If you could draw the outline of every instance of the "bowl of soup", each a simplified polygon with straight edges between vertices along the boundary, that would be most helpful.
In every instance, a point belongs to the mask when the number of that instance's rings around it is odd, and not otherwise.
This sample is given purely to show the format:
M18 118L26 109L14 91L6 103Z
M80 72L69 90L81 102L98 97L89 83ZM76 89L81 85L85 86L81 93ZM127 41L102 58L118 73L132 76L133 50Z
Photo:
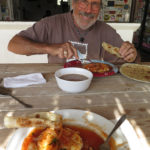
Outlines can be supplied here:
M93 76L92 72L89 71L85 69L81 68L73 67L69 67L71 68L64 68L60 69L55 72L55 77L58 87L62 90L68 93L79 93L87 90L89 87L93 78Z

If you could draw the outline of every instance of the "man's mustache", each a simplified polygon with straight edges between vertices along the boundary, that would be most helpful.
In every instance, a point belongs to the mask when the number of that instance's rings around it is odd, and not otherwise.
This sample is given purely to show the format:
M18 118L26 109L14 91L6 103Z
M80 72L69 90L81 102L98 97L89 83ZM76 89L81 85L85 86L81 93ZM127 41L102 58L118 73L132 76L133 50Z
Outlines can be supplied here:
M95 16L95 14L88 13L84 12L80 12L80 15L85 16L90 18L94 18Z

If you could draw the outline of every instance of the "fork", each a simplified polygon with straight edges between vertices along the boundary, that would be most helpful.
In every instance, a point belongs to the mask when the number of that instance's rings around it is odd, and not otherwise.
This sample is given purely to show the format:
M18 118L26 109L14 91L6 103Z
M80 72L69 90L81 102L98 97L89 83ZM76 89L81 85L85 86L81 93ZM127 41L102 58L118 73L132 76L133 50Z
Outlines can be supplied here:
M27 104L22 101L16 97L17 96L12 95L11 90L8 89L4 87L0 87L0 94L5 95L6 95L10 96L14 99L25 107L28 108L32 108L33 106L29 104Z
M82 64L88 64L93 62L89 59L79 59L77 60L81 61Z
M99 150L111 150L111 149L108 143L109 143L109 141L112 135L118 128L119 126L120 128L120 126L124 121L126 119L126 115L124 114L117 122L116 124L108 136L104 143L99 146Z

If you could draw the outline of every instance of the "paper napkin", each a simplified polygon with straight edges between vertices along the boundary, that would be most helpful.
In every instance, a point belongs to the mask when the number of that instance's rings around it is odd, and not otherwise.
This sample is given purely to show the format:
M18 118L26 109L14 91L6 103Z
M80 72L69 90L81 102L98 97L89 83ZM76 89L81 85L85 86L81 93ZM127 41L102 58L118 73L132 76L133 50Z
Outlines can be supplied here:
M41 84L46 83L46 81L42 75L41 73L32 73L34 74L21 75L14 77L8 77L4 78L4 87L9 88L15 88L24 87L35 84Z

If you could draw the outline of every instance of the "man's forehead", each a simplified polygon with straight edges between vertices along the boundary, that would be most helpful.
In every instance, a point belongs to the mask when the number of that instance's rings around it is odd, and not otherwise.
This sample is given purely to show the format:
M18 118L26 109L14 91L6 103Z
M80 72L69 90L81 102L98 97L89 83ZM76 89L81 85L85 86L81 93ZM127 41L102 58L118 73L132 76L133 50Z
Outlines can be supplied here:
M100 4L101 0L86 0L89 2L99 2Z
M87 0L85 1L92 2L99 2L100 4L101 0ZM76 0L79 1L81 0Z

